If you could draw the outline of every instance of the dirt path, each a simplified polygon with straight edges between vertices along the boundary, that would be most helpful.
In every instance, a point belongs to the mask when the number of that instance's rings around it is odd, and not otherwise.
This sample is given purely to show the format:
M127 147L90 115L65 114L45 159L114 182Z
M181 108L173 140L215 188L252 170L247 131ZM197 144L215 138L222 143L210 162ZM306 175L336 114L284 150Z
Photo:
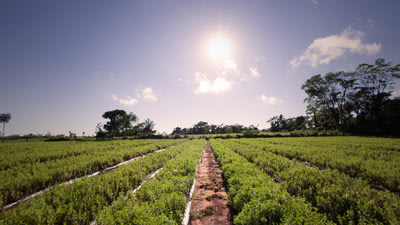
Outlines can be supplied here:
M195 188L195 195L192 199L190 213L190 217L189 224L195 225L204 224L233 224L230 217L230 211L227 202L227 194L223 185L222 172L219 164L216 162L215 157L211 149L209 142L207 141L197 173Z

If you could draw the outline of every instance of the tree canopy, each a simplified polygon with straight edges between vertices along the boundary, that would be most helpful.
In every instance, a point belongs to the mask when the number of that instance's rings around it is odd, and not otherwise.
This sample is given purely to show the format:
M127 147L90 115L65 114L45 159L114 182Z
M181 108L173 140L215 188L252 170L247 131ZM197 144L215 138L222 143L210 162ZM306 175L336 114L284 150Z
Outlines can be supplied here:
M109 120L103 127L99 124L97 125L96 130L96 137L99 138L112 137L135 136L145 137L153 134L157 131L154 130L155 123L149 119L146 119L144 122L140 123L136 115L131 112L128 115L125 110L115 109L117 110L108 111L103 114L102 117Z
M339 130L352 133L359 134L399 135L399 128L394 128L391 124L399 122L400 111L395 112L399 105L399 99L392 99L390 98L395 80L400 78L400 64L393 66L391 62L386 63L385 59L377 59L374 65L366 64L360 64L354 72L344 72L342 71L334 73L330 72L323 76L319 74L311 77L301 87L308 96L305 100L307 103L307 113L310 117L310 127L313 128L329 130Z
M267 121L271 124L270 131L290 131L296 129L304 129L308 128L322 130L336 130L348 133L365 135L393 135L400 136L400 98L390 98L396 80L400 78L400 64L393 66L391 62L388 62L384 59L377 59L374 65L366 64L362 64L357 67L355 71L349 72L330 72L324 75L319 74L315 75L308 79L301 87L307 95L304 101L307 103L307 117L300 117L285 119L282 115L273 117Z
M11 114L9 113L4 113L0 114L0 122L3 123L3 140L4 142L5 134L5 124L8 123L11 119Z

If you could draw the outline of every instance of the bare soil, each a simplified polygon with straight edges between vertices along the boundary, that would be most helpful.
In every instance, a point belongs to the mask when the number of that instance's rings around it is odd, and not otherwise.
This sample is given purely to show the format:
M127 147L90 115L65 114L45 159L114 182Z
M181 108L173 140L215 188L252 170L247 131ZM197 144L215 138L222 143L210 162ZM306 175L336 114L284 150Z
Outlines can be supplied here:
M189 224L196 225L200 225L205 224L209 225L214 224L233 224L230 214L230 210L227 203L227 194L225 189L220 165L216 162L215 157L208 141L203 152L201 161L197 171L196 183L194 191L195 195L192 199L190 213L190 217Z

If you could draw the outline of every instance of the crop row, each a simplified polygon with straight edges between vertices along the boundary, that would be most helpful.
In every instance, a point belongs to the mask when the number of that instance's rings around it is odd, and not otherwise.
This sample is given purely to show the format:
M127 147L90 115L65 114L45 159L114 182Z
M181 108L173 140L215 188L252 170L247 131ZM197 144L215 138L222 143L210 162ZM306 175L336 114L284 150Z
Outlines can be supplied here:
M123 196L137 187L153 172L160 168L168 161L191 148L195 141L191 141L174 147L169 147L164 151L155 153L126 165L120 167L112 172L93 177L83 179L71 185L60 186L22 205L18 208L14 210L5 212L0 221L0 224L60 224L64 223L69 224L88 224L93 221L99 211L111 204L121 196Z
M308 162L323 168L327 168L336 169L347 174L352 177L359 177L370 183L381 185L394 192L400 192L400 141L396 139L382 138L346 137L321 137L317 138L296 138L274 139L255 139L241 140L241 142L265 149L278 154Z
M130 193L125 196L121 196L109 206L105 208L101 211L96 219L96 224L177 224L181 224L188 198L189 193L195 177L195 171L200 159L202 150L204 147L204 140L194 140L187 147L185 151L174 159L170 160L156 176L151 180L143 185L138 191L133 194Z
M91 154L84 154L43 162L35 162L22 164L0 172L0 180L3 180L0 184L0 207L18 200L28 195L53 185L59 182L67 181L74 178L81 177L85 175L114 165L126 160L152 152L158 149L169 145L173 145L175 141L170 140L164 141L155 141L142 145L137 146L134 142L130 143L126 141L122 142L118 142L114 144L104 143L104 146L96 151L92 151ZM87 147L92 148L89 144Z
M83 142L74 141L54 142L7 142L1 145L0 146L0 171L6 170L13 167L18 166L18 167L24 164L43 163L47 161L51 161L65 158L73 156L98 154L100 152L107 151L121 147L129 147L129 148L151 144L155 144L155 141L146 139L147 140L137 140L128 142L126 141L100 142L87 141Z
M273 178L269 176L259 169L254 165L228 147L228 145L220 140L214 139L210 141L218 162L220 163L229 189L228 194L228 201L235 213L234 224L328 224L332 223L323 214L317 213L313 207L305 202L304 198L291 196L282 186L275 183Z
M370 188L364 181L354 179L339 171L330 169L320 170L275 154L265 150L261 147L249 146L248 141L221 141L223 145L241 155L261 169L270 176L275 178L280 181L282 186L292 195L304 197L310 203L317 208L320 213L326 214L331 221L340 224L355 224L362 223L385 224L396 224L400 222L400 198L396 195L387 191L380 191Z

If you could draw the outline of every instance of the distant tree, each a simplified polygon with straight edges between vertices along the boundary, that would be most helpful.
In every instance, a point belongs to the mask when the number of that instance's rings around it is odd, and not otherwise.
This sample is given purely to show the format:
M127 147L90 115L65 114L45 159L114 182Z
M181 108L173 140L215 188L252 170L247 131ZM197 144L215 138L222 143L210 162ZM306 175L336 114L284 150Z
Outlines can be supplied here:
M97 140L102 140L106 138L107 137L107 133L102 129L102 127L101 123L98 123L96 127L95 135Z
M154 130L155 124L153 121L147 118L144 122L139 123L137 116L132 113L127 114L124 110L115 109L117 110L108 111L103 114L102 117L110 120L102 127L100 123L96 125L96 138L101 139L113 137L130 136L146 137L150 137L156 133L156 130Z
M292 118L285 119L283 115L281 113L279 116L275 116L268 120L267 122L269 122L271 126L270 127L269 131L274 132L284 131L288 131L301 130L306 129L306 125L308 122L308 118L304 116L300 116Z
M245 130L247 129L242 125L238 124L235 124L231 126L232 130L232 133L240 133L244 131Z
M133 128L132 122L133 123L137 122L137 116L132 113L127 114L124 110L119 110L117 109L115 110L105 112L102 116L104 119L108 119L111 120L107 122L103 127L106 132L111 136L121 136L127 133Z
M270 129L268 129L272 132L276 132L284 130L286 126L286 120L282 114L278 115L280 116L275 116L271 118L266 122L269 123L270 123Z
M174 128L173 132L171 133L172 135L177 134L218 134L237 133L241 133L248 130L258 130L257 126L251 125L248 127L239 124L229 125L219 124L221 125L212 125L214 124L209 125L207 122L201 121L189 128L184 128L178 127ZM253 134L255 133L254 131Z
M143 136L147 137L153 135L156 131L154 130L155 124L154 122L147 118L145 121L145 122L139 124L139 128L140 126L139 132L140 136Z
M210 125L210 133L214 134L218 133L218 126L216 125Z
M181 127L178 127L174 128L173 132L170 134L184 134L182 132L182 128Z
M0 122L3 123L3 143L5 139L5 124L8 123L11 119L11 114L9 113L2 113L4 114L0 114Z
M207 122L201 121L199 122L193 126L193 133L196 134L208 134L209 132L210 127L209 127Z
M69 132L69 137L72 138L76 139L76 134L70 131Z

